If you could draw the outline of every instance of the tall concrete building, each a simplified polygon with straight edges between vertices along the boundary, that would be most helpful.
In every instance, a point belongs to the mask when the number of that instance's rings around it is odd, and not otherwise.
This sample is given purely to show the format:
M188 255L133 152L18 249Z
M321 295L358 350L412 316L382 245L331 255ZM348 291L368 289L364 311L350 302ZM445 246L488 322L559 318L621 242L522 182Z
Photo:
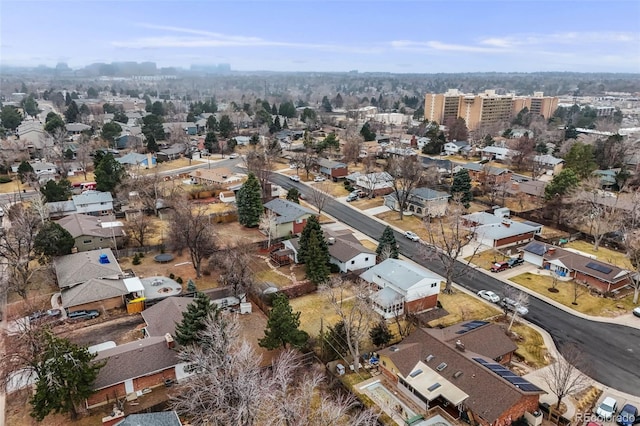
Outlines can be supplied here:
M451 89L443 94L425 94L425 119L443 124L450 118L463 118L470 130L476 129L481 123L485 124L503 121L509 121L526 106L534 115L541 115L548 120L556 110L558 103L558 97L544 97L542 92L535 92L533 96L517 96L513 94L497 95L494 90L487 90L483 93L478 95L462 93L456 89Z

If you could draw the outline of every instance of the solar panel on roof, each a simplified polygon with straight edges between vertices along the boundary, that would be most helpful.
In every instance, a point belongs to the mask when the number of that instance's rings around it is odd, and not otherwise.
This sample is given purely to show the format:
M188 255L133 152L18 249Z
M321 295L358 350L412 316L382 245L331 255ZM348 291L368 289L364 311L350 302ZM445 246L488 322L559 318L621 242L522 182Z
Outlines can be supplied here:
M483 359L479 358L472 358L472 359L506 380L510 383L517 387L521 390L527 392L541 392L542 390L538 387L534 385L526 379L522 377L517 375L513 372L507 368L499 364L493 363L488 362Z
M589 268L606 274L607 274L611 273L613 269L611 267L601 264L593 262L590 262L585 265Z
M529 243L531 244L527 245L526 250L530 252L540 256L544 255L545 251L545 247L543 244L537 243Z

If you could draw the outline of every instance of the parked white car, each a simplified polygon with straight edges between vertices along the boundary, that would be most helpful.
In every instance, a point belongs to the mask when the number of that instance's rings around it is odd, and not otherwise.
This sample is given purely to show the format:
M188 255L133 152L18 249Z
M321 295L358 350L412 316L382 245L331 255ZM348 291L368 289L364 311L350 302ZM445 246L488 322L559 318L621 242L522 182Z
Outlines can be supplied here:
M404 234L405 237L413 241L417 241L416 242L420 240L420 238L418 235L411 231L406 231Z
M492 291L486 290L482 290L477 293L479 297L483 298L484 299L493 303L497 303L500 301L500 297L495 293Z
M514 300L510 298L505 297L502 301L501 304L503 307L510 311L515 311L518 315L523 316L528 314L528 308L518 303Z
M300 177L297 175L292 175L288 178L291 180L296 182L300 182Z
M610 397L606 397L598 407L596 411L597 416L607 420L611 419L616 412L617 408L617 402L614 398Z
M326 180L326 178L322 176L317 176L314 178L314 182L322 182Z

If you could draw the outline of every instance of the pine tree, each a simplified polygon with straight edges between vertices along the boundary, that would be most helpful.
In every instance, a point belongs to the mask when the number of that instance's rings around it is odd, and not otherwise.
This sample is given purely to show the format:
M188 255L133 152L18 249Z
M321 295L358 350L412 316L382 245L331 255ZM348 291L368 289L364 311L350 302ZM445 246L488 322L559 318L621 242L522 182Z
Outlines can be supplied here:
M308 242L306 251L305 270L306 276L313 284L320 285L328 280L330 271L328 263L329 263L329 259L328 248L322 236L315 233L311 233Z
M384 346L390 342L393 336L388 327L385 321L380 321L377 325L372 328L369 333L370 339L374 346L379 347Z
M257 227L264 209L262 202L262 193L259 181L253 173L250 173L247 180L242 186L238 192L236 199L237 200L238 216L239 223L246 227Z
M453 182L451 188L451 194L454 198L458 194L460 194L460 201L464 206L465 208L469 208L471 202L473 198L471 191L471 179L466 169L462 169L454 175Z
M316 234L318 242L319 240L323 251L326 252L328 258L328 247L324 239L322 230L320 226L319 221L317 216L312 216L307 219L307 222L301 233L299 241L298 260L302 263L306 263L307 255L307 251L309 246L309 242L311 234Z
M389 258L398 259L399 254L398 249L398 245L393 231L391 227L387 226L384 230L382 235L379 241L379 244L376 250L377 257L382 257L384 253L384 255L388 255Z
M149 134L147 138L147 142L146 145L147 151L151 153L155 153L159 151L159 147L153 134Z
M187 292L195 292L197 289L195 282L192 279L188 279L187 284Z
M286 197L286 199L292 202L299 204L299 200L300 194L297 188L293 187L288 190Z
M328 330L323 337L324 353L328 361L340 358L348 354L347 338L347 334L344 321L341 320L332 326L327 326Z
M199 332L204 330L207 317L215 312L216 308L211 302L208 296L200 292L195 295L194 300L187 306L187 310L183 314L182 322L176 324L175 331L175 337L177 342L181 345L185 346L191 344L198 343L199 339Z
M37 351L31 363L36 375L35 390L30 399L30 403L32 407L31 416L40 422L51 413L69 413L74 421L77 417L77 407L93 393L93 386L100 369L104 366L103 362L92 362L97 355L89 353L86 348L77 345L65 339L56 336L47 329L42 331L38 338L41 350Z
M293 312L286 294L278 293L273 300L272 308L269 312L267 324L265 331L265 337L259 340L259 345L270 350L280 347L286 349L288 344L297 348L304 346L308 340L309 336L305 331L298 329L300 322L300 312Z

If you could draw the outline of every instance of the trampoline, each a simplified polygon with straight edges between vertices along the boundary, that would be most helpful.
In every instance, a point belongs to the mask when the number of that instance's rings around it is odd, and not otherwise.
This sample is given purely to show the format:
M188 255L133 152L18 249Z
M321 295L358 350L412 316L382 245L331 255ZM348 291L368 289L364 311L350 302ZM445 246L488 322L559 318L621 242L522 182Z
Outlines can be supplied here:
M159 263L167 263L173 260L174 258L175 257L171 254L167 253L161 253L163 254L156 255L154 258L155 261Z

